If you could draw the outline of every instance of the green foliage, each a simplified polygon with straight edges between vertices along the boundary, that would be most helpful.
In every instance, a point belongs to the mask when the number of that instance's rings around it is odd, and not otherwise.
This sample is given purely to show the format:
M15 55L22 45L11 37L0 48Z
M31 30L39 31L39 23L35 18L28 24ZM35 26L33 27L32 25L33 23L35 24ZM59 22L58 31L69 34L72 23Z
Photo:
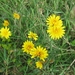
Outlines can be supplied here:
M70 0L72 1L66 0L0 0L0 29L3 25L2 24L5 19L7 19L10 23L9 27L12 33L12 37L11 35L10 39L6 40L4 39L3 41L0 37L0 75L75 75L75 62L71 65L72 62L75 58L75 21L74 23L75 17L74 12L75 0ZM28 39L27 36L29 31L32 31L38 34L38 39L35 43L35 45L40 45L47 48L49 55L45 62L43 66L44 66L42 70L40 70L36 68L34 62L34 58L33 60L25 53L23 53L22 48L22 43ZM46 20L49 15L52 15L50 14L55 14L60 15L65 27L66 32L64 37L62 39L56 40L52 40L48 35L46 31L47 27L46 24ZM21 18L19 20L15 20L13 17L13 13L15 12L18 12L20 14Z
M71 43L72 46L75 46L75 41L74 39Z

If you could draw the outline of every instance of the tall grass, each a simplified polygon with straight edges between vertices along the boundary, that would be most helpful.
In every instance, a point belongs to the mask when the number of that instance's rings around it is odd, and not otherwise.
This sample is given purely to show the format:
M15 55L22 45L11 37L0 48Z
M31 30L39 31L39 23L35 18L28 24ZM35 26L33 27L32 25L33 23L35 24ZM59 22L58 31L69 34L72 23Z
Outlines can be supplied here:
M10 39L8 40L4 40L0 39L0 75L75 75L75 20L75 2L74 0L68 1L70 0L0 0L0 29L3 25L2 24L5 19L7 19L10 23L9 27L12 33L12 35ZM37 33L39 37L38 36L38 40L35 43L35 45L40 45L47 48L49 56L48 57L45 62L43 69L40 70L35 67L34 64L34 60L29 57L26 53L23 53L22 48L22 43L28 39L27 36L29 31L32 31ZM66 27L65 29L66 31L64 37L58 40L52 40L49 36L46 31L47 27L46 22L47 17L52 14L60 15L62 20L63 20L64 26ZM15 20L13 17L13 13L16 12L20 14L21 18L19 20Z

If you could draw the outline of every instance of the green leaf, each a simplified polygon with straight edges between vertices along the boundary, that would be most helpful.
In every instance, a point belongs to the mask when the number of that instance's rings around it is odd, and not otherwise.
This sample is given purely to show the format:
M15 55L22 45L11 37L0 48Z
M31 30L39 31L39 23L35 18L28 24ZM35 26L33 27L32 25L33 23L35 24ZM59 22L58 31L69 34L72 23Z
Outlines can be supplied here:
M0 73L5 71L3 70L6 68L0 68Z
M74 39L71 43L72 46L75 46L75 41Z

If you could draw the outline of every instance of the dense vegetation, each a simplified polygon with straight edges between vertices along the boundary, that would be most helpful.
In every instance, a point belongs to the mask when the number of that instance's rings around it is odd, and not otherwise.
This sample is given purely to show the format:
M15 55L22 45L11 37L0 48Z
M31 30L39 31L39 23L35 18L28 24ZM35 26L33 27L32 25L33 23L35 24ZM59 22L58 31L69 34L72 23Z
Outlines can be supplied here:
M75 75L75 0L0 0L0 75ZM55 39L51 38L47 32L47 27L48 29L47 22L47 18L54 13L56 16L60 16L61 21L62 20L65 32L61 38L57 39ZM37 55L39 58L33 58L37 56L35 56L32 58L31 59L31 55L33 55L33 53L27 54L23 48L23 47L26 47L22 45L27 41L27 40L32 41L34 42L35 47L40 46L43 51L47 50L47 52L46 55L45 55L41 57ZM40 69L36 67L35 63L40 57L40 59L44 60L45 57L45 61L41 61L43 62L43 66ZM30 31L36 33L38 37L37 40L35 37L35 40L31 38L28 38L28 35ZM7 20L8 22L8 23L6 22L4 26L4 21ZM18 14L16 15L18 16L14 16L14 13ZM5 31L3 34L2 31L5 30ZM6 31L9 32L7 36L7 34ZM26 43L25 45L27 45ZM7 25L9 26L6 26ZM5 28L7 29L4 29ZM37 52L38 54L38 51ZM48 56L47 54L48 53Z

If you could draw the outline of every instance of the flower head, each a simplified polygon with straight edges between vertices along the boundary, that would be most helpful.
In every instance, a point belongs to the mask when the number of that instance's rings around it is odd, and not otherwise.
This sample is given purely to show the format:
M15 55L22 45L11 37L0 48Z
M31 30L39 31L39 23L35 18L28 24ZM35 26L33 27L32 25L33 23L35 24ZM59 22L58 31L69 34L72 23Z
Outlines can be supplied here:
M13 17L16 19L20 19L20 15L17 13L13 13Z
M6 28L9 24L8 20L4 20L3 24Z
M44 61L45 61L45 57L46 59L48 55L46 48L44 48L40 46L38 46L38 47L33 49L30 53L31 54L31 58L33 58L37 57Z
M61 21L60 16L57 16L53 14L54 15L49 16L46 21L48 26L53 27L61 27L63 24L62 19Z
M48 27L47 33L49 33L49 36L53 39L58 39L63 37L65 33L64 27L65 28L64 26L63 26L58 28L56 27Z
M37 34L30 31L28 35L28 38L32 38L36 41L38 37L38 35Z
M4 38L8 39L11 35L11 31L9 31L9 28L5 27L4 29L4 27L0 29L0 35L3 39Z
M36 63L36 67L40 69L44 68L43 67L42 62L41 61L37 61Z
M29 54L34 47L34 43L33 45L32 41L28 41L28 40L24 42L22 46L23 53L24 52L25 52Z

